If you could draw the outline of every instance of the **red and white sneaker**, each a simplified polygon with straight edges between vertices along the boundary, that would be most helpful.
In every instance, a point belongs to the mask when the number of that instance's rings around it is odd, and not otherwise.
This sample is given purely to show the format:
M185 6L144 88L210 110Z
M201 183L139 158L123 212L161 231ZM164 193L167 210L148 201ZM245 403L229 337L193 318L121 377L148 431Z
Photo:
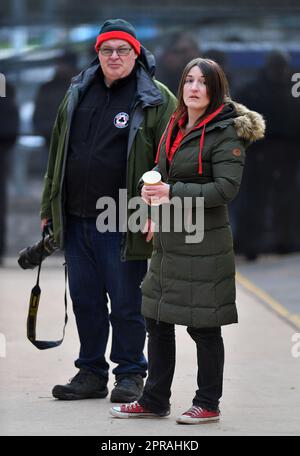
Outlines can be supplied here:
M110 414L115 417L120 418L159 418L168 416L171 412L169 410L159 413L155 413L151 412L143 407L136 401L129 404L124 404L119 406L115 406L110 409Z
M219 410L213 411L209 411L199 406L192 406L190 409L177 418L176 422L179 424L200 424L208 422L212 422L219 421L220 417L220 412Z

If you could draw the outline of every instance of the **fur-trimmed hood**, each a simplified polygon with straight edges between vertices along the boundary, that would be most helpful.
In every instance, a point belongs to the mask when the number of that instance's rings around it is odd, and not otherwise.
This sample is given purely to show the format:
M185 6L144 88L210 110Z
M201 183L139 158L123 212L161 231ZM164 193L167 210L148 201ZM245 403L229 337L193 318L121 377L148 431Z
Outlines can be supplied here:
M255 111L250 110L245 106L237 102L231 101L235 109L237 116L233 121L238 137L244 140L252 142L259 140L264 138L265 130L266 126L265 121L262 115Z
M234 125L238 137L244 141L249 143L263 138L265 131L265 122L261 114L250 110L243 105L233 101L227 97L224 104L193 127L192 131L196 132L200 131L199 154L199 174L202 174L202 154L205 137L205 132L217 128L223 128L229 125ZM166 154L169 160L171 160L171 150L172 134L174 141L175 137L174 132L178 131L178 124L180 127L180 122L184 121L184 117L177 122L176 111L172 116L159 144L155 161L155 164L158 164L161 146L166 137Z

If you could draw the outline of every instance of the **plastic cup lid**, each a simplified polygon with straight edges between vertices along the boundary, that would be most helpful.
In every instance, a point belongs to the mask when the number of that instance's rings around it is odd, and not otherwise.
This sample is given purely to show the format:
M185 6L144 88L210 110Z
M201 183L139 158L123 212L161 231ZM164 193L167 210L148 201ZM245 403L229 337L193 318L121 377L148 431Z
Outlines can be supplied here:
M148 171L143 174L142 178L145 183L152 184L156 184L160 182L161 180L161 175L159 172L155 171Z

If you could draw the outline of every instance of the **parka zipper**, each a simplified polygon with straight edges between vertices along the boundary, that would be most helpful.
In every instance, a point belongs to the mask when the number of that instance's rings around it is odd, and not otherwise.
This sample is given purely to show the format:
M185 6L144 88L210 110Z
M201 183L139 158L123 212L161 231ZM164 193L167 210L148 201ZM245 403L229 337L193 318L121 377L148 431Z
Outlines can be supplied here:
M156 324L159 324L160 319L160 315L161 305L163 298L163 271L164 253L164 247L162 239L162 233L161 216L159 220L160 230L160 239L162 250L162 256L160 268L160 278L161 292L161 296L158 305L157 311Z
M177 150L176 150L170 165L168 175L170 176L172 168L173 168L174 162L176 159L179 153L182 146L191 140L197 138L197 136L196 135L190 138L187 139L189 140L184 142L184 141L189 135L189 134L193 133L193 130L191 130L191 131L184 135L180 144ZM198 131L202 132L202 129ZM197 131L196 129L195 131Z

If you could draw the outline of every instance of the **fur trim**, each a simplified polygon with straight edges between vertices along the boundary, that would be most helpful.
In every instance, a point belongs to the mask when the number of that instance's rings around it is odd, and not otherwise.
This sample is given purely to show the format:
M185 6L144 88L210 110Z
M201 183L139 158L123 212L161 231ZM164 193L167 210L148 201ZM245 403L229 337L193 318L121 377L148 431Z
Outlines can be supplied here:
M264 138L265 130L266 126L263 116L255 111L252 111L243 105L232 101L235 109L238 116L234 120L234 125L237 132L238 137L251 142Z

